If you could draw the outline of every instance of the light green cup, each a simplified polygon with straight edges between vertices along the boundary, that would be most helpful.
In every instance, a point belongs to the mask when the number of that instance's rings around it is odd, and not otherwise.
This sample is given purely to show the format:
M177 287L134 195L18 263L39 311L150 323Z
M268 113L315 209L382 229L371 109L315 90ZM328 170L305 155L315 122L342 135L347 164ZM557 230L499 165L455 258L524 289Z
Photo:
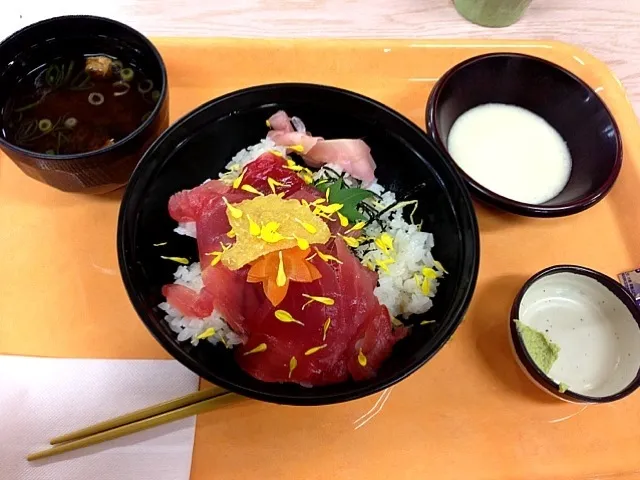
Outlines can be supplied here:
M454 0L454 4L457 10L463 17L472 22L482 26L491 27L505 27L511 25L520 19L531 2L531 0Z

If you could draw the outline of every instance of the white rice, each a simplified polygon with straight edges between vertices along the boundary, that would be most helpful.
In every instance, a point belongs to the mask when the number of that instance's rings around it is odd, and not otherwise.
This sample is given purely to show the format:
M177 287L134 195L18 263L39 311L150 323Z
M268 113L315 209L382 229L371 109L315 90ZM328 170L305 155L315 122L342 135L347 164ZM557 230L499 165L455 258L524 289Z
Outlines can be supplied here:
M393 250L385 252L371 240L354 250L361 262L377 272L379 277L378 284L374 292L380 303L386 306L393 317L401 316L405 319L414 314L422 314L430 309L439 284L438 280L444 273L440 265L435 262L431 253L434 243L433 235L419 230L420 226L407 221L401 208L386 213L380 217L380 224L374 221L363 229L363 237L370 239L378 238L385 232L393 238ZM178 341L189 341L196 346L200 341L197 337L209 328L214 328L216 334L205 339L214 344L222 341L228 347L241 343L240 339L226 323L217 311L203 319L185 317L164 301L159 306L166 314L165 319L178 335ZM245 166L267 151L274 150L286 155L285 148L276 146L270 139L264 139L260 143L239 151L227 165L227 170L218 176L225 181L231 181L237 177ZM179 266L174 275L176 283L199 291L203 287L199 262L187 266ZM387 191L377 181L365 187L377 196L365 201L380 212L396 202L395 192ZM314 173L314 180L334 178L328 168L340 175L344 173L338 165L329 164ZM174 231L179 234L197 238L195 222L182 222ZM426 282L427 290L423 290L425 268L430 269L438 278ZM342 176L348 186L359 185L358 181L346 174ZM390 257L393 261L384 268L377 262L389 262Z
M226 166L227 171L236 172L236 177L240 173L243 167L255 160L263 154L270 151L276 151L285 156L286 154L286 147L277 146L272 140L265 138L258 144L245 148L237 153ZM223 172L219 174L220 178L229 177Z
M432 298L436 293L439 282L437 278L427 282L428 288L426 293L422 291L422 285L424 281L423 268L431 268L438 277L442 277L443 272L436 267L431 252L434 245L434 239L432 234L420 231L418 225L407 222L404 218L401 210L396 210L388 214L383 215L382 222L385 226L384 231L393 236L393 251L387 255L372 242L361 246L356 251L357 255L361 258L364 264L373 265L379 276L378 285L374 292L381 304L386 305L392 316L401 316L406 319L411 315L424 313L432 307ZM378 222L373 222L362 231L365 236L371 238L378 238L383 232ZM386 270L378 265L377 261L383 261L390 256L395 261L387 265Z
M211 315L203 319L183 316L178 310L174 308L166 302L162 302L157 306L166 313L165 318L172 330L178 334L177 341L184 341L189 340L193 345L197 345L200 341L197 337L210 328L215 329L215 334L205 339L211 343L216 344L222 341L228 348L241 343L240 339L225 322L218 312L214 309ZM187 266L179 266L174 275L175 281L174 283L185 286L199 292L203 287L200 264L197 262Z
M196 226L196 222L179 222L179 225L173 230L176 234L188 236L193 238L197 238Z

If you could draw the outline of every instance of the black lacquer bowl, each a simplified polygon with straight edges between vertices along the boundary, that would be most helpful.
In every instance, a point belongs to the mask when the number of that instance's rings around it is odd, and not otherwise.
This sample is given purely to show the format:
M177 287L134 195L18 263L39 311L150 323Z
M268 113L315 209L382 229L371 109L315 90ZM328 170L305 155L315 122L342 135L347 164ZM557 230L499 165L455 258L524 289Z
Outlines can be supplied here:
M493 53L474 57L454 66L439 79L430 95L426 110L426 120L430 134L440 149L446 152L449 132L456 119L465 112L481 104L498 103L520 106L540 116L556 129L566 142L572 158L572 169L568 183L557 196L542 204L528 204L509 199L492 191L459 169L471 192L475 197L489 205L515 214L537 217L559 217L573 214L586 210L604 198L614 185L622 166L622 141L615 119L597 93L583 81L562 67L536 57L513 53Z
M475 215L469 195L456 169L438 150L423 131L398 113L375 101L352 92L324 86L304 84L273 84L237 91L211 101L184 117L163 134L146 153L132 176L124 196L119 217L118 250L121 273L130 298L137 312L150 331L169 353L197 374L214 383L245 396L278 403L300 405L320 405L352 400L377 392L405 378L430 359L447 341L461 321L470 301L477 279L479 256L479 239ZM378 165L377 176L384 186L398 192L409 192L421 183L425 184L414 197L421 201L417 216L424 220L424 228L435 235L435 256L440 259L450 273L442 282L428 319L437 319L436 324L415 328L410 335L396 345L392 354L373 380L362 382L350 382L324 387L306 388L291 384L264 383L245 374L236 364L231 351L204 342L194 348L189 342L178 342L157 306L162 300L161 285L172 282L176 264L161 259L158 249L151 245L166 238L172 246L171 251L193 259L197 258L196 241L171 233L176 223L168 216L167 205L170 196L180 190L194 187L208 178L216 178L236 152L259 141L267 135L265 120L279 108L303 119L311 132L326 138L362 138L367 142ZM420 318L412 318L412 323L419 323Z
M32 71L61 57L72 57L90 54L105 55L121 59L142 69L154 83L159 93L158 101L148 117L138 128L112 145L97 150L76 154L54 155L36 152L12 143L4 136L6 112L0 114L0 147L28 176L64 191L88 193L105 193L121 187L126 184L137 163L150 145L169 124L168 84L165 65L157 50L145 36L130 27L114 20L99 17L72 15L52 18L30 25L15 33L0 43L0 109L4 109L19 82Z

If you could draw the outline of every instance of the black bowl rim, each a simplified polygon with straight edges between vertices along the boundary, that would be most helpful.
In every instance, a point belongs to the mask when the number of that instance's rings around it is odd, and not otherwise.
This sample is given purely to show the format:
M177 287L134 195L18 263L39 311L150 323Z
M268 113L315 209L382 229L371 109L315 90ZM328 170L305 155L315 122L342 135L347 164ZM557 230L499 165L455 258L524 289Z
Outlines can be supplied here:
M26 149L13 144L0 135L0 145L10 150L31 158L50 161L66 161L90 159L121 148L125 144L136 138L149 126L154 122L167 98L168 92L168 82L166 66L158 50L148 38L137 30L123 23L109 18L90 15L65 15L50 18L28 25L15 32L0 42L0 50L8 43L19 39L20 36L44 25L66 20L84 20L99 21L117 26L135 35L149 48L160 68L161 74L161 82L160 97L149 117L130 134L109 146L83 153L59 155L51 155Z
M433 88L429 96L426 109L426 119L427 129L431 137L442 151L449 157L464 179L473 195L482 201L508 212L524 216L537 217L560 217L579 213L593 206L605 197L615 184L621 169L623 156L622 139L616 120L605 103L589 85L577 76L561 66L542 58L530 55L511 52L480 54L455 65L442 75ZM472 64L491 58L499 57L522 58L536 61L556 69L570 78L592 94L599 102L601 106L608 116L615 132L616 148L616 156L611 172L606 180L597 190L586 196L564 204L555 206L549 206L530 204L509 199L492 191L476 181L463 171L452 158L440 137L436 123L436 109L442 90L448 81L462 69Z
M362 398L379 392L401 381L416 371L431 359L449 340L462 321L472 299L478 277L480 257L480 240L478 224L472 200L464 183L447 157L434 145L434 151L442 155L444 165L449 171L454 182L458 184L465 211L458 214L468 216L473 238L473 248L468 253L469 258L470 280L461 301L448 317L453 319L448 328L441 331L441 338L433 350L419 360L410 365L390 380L373 385L353 383L354 388L348 391L330 395L301 397L294 395L276 395L238 385L210 375L194 360L175 344L166 342L155 323L145 313L145 306L138 298L128 270L129 263L125 238L125 226L128 209L136 184L146 168L146 160L153 155L158 146L190 120L212 106L235 97L257 92L280 88L306 88L329 91L354 98L383 110L388 115L394 117L416 133L428 143L434 144L426 133L410 120L398 112L376 100L352 91L336 87L318 84L294 82L288 83L284 82L252 86L227 93L208 101L186 114L175 122L156 139L143 156L133 173L124 193L118 218L117 239L117 249L120 272L129 298L138 316L161 346L175 359L200 376L226 389L254 399L275 403L302 406L328 405Z
M636 305L635 300L628 291L612 278L598 271L578 265L563 264L549 267L538 272L528 279L518 293L513 302L510 314L509 324L511 341L516 353L522 364L532 378L542 387L553 395L576 403L609 403L626 397L640 387L640 367L635 377L626 387L614 394L602 397L594 397L573 392L569 390L559 392L559 384L555 382L537 366L527 351L515 324L514 319L518 319L521 303L526 293L532 285L542 278L560 273L571 273L588 277L598 282L616 296L625 306L634 318L640 330L640 310Z

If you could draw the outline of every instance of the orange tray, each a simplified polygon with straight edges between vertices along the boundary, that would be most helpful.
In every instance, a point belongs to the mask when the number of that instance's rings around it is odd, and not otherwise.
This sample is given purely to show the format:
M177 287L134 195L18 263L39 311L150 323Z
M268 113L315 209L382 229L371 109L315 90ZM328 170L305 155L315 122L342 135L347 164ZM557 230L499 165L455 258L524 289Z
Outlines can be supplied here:
M515 479L640 478L640 393L613 404L587 407L560 402L540 391L520 371L511 354L507 334L509 308L515 294L527 277L541 268L558 263L577 263L614 275L640 265L640 219L636 207L640 193L640 130L621 85L604 64L581 50L561 43L530 41L317 41L181 39L155 40L168 66L171 91L171 112L174 119L215 96L249 85L282 81L318 82L352 89L388 104L424 127L424 106L433 83L450 67L471 56L494 51L513 51L537 55L566 67L594 87L614 113L624 138L624 165L617 184L605 200L583 214L561 219L530 219L488 211L477 204L482 246L480 278L468 315L451 340L427 365L387 393L340 405L317 408L282 407L250 400L198 417L191 480L226 479L428 479ZM61 193L24 176L4 155L0 161L0 353L64 357L135 358L168 358L131 308L118 274L115 241L116 222L121 192L97 197ZM360 428L359 418L377 405L376 415Z

